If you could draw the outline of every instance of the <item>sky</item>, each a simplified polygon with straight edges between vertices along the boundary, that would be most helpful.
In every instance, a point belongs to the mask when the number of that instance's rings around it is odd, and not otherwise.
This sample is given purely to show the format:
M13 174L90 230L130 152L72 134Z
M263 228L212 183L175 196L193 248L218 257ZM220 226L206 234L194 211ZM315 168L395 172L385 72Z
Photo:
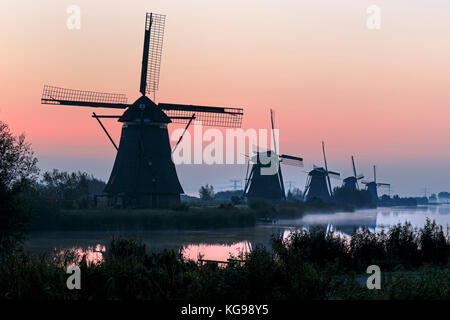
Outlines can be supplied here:
M95 120L91 118L92 110L104 114L115 114L110 110L40 105L43 84L86 90L127 94L130 103L138 97L145 13L150 11L167 15L159 90L155 101L216 106L235 106L244 108L243 128L270 128L270 108L276 110L276 125L280 131L279 150L283 153L304 157L305 168L284 167L284 181L303 189L307 170L322 164L321 141L326 142L329 167L345 176L351 175L350 156L354 154L358 170L370 178L372 165L377 164L377 181L392 183L392 194L413 195L450 190L450 36L450 4L442 0L387 1L341 0L292 1L246 0L163 0L159 1L25 0L1 0L0 8L0 120L8 123L15 134L24 132L32 144L42 169L83 170L107 181L113 164L115 151ZM219 191L230 187L232 179L244 180L246 165L183 165L178 167L179 176L186 193L193 194L205 183L212 184ZM369 5L377 5L381 10L380 30L369 30L366 25ZM81 28L70 30L66 25L69 5L78 5L81 11ZM114 120L104 120L114 140L119 141L121 126ZM170 130L177 129L180 125L170 125Z

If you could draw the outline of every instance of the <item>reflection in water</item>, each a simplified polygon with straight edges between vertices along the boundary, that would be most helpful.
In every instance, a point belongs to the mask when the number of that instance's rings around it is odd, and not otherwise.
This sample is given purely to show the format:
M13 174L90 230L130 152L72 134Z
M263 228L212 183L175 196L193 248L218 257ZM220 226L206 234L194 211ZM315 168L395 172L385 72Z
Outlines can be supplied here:
M182 251L183 257L189 260L196 260L201 258L209 260L213 260L224 261L232 256L234 258L238 258L241 254L244 255L251 251L251 242L243 241L228 245L201 244L195 245L191 244L184 247Z
M270 237L274 234L286 237L294 230L303 227L307 228L316 225L320 225L335 230L340 235L347 237L352 234L355 227L367 226L372 230L379 231L383 228L387 229L391 226L399 223L410 222L413 227L420 227L425 224L427 218L434 220L446 230L450 224L450 205L442 205L440 206L427 206L367 209L353 212L343 212L323 214L309 214L299 219L289 220L280 220L275 224L266 224L262 223L250 228L235 228L208 230L169 230L130 232L58 232L40 233L32 234L26 245L27 249L33 252L51 252L56 248L60 250L75 249L80 255L85 254L88 262L98 262L103 258L102 254L107 248L107 244L113 235L120 235L124 237L135 236L144 242L149 251L159 251L163 249L172 249L178 251L181 247L184 256L189 259L197 260L201 255L203 259L224 261L230 258L230 254L236 257L240 254L250 252L255 246L260 245L264 246L270 250Z
M66 250L70 250L74 252L76 256L77 260L78 261L75 262L80 263L84 255L86 260L87 264L95 264L100 262L103 261L103 254L106 250L106 246L104 245L98 244L94 247L80 248L73 247L68 249L60 250L57 254L62 255L64 254ZM57 251L56 247L54 251Z

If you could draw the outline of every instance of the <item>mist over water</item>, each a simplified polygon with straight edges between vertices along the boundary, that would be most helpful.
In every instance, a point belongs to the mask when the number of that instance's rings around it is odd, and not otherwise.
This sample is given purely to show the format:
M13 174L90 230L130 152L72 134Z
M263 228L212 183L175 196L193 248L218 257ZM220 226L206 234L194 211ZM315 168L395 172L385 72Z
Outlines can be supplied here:
M225 261L232 255L236 258L239 254L248 252L257 245L262 245L270 249L270 241L271 235L279 235L288 236L290 232L299 228L320 225L337 231L344 236L351 235L355 227L367 226L369 229L377 231L386 230L391 226L401 223L409 222L414 227L420 228L425 224L427 218L442 226L446 232L450 226L450 205L434 206L402 207L358 210L354 212L321 213L308 214L299 219L287 220L279 220L275 223L259 223L255 227L218 229L210 230L159 230L155 231L89 232L80 231L35 233L31 234L25 245L26 249L36 253L41 252L61 252L68 249L75 249L80 254L86 254L88 261L100 261L103 253L107 250L108 242L112 236L136 237L145 243L149 251L160 251L164 249L181 250L186 258L196 260L200 257L204 259Z

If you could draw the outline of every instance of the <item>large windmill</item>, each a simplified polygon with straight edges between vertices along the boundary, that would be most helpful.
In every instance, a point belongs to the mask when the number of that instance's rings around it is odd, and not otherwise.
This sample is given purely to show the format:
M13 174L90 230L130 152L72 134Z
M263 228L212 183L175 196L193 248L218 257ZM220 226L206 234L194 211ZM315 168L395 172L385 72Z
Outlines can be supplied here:
M247 166L246 182L243 196L249 199L264 199L272 201L278 201L286 199L284 184L280 163L299 167L303 166L303 158L283 154L278 156L276 140L274 132L274 111L270 109L273 143L274 150L262 151L257 150L255 155L249 159L248 166L253 162L250 173ZM270 172L273 167L272 161L275 161L275 172Z
M324 142L322 142L322 147L324 163L324 167L314 166L312 170L308 173L304 194L304 198L307 200L311 199L316 198L320 199L326 202L331 202L333 199L333 192L331 184L330 177L340 177L340 173L328 170L328 166L326 157L325 150Z
M126 109L122 115L92 115L99 123L117 150L115 161L110 177L104 191L108 194L113 204L131 204L143 207L167 207L178 202L183 191L178 178L175 167L171 157L171 150L167 126L170 122L189 124L194 119L207 126L241 127L243 112L242 108L211 107L165 103L156 104L146 95L153 93L158 90L165 20L165 15L146 13L143 54L140 82L140 90L141 96L132 104L127 104L127 99L125 95L68 89L44 85L41 103L46 104L119 109ZM116 118L123 123L119 147L117 146L101 122L100 118Z
M359 190L358 180L359 180L365 177L361 174L358 175L356 169L354 158L355 157L351 156L352 166L353 172L353 176L350 176L344 179L343 182L343 187L346 188L354 190Z
M390 189L390 184L386 183L381 183L377 182L376 173L376 167L374 164L373 169L373 176L374 180L370 182L364 181L361 182L366 185L366 189L370 194L374 203L378 202L378 193L377 191L378 187L389 187Z

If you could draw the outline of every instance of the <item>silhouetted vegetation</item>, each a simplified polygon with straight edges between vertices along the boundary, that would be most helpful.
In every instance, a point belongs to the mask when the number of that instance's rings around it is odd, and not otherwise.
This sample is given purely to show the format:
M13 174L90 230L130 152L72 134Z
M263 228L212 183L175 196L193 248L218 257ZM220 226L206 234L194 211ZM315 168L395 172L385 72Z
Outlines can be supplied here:
M333 192L335 201L340 204L351 205L360 208L369 207L373 207L372 200L371 196L369 192L365 190L360 190L343 187L336 187Z
M12 134L8 126L4 123L0 121L0 222L0 250L8 250L15 247L23 241L28 221L31 219L31 209L28 203L24 200L24 196L35 178L38 174L37 161L29 143L25 139L25 135L16 136Z
M438 193L438 198L440 202L449 202L450 200L450 193L445 191L443 191Z
M378 205L381 206L389 207L394 206L417 206L417 200L414 198L410 197L402 198L395 194L392 198L387 195L383 195L380 199Z
M228 201L233 199L231 198L241 198L243 194L243 190L228 190L226 191L221 191L216 193L215 195L215 199L218 200L224 200Z
M143 230L168 229L199 229L253 226L256 222L255 214L250 210L241 209L230 206L224 210L220 208L192 208L182 203L171 209L107 209L103 210L99 209L83 210L62 210L56 213L43 216L35 220L32 226L32 231L57 230Z
M126 300L144 299L165 300L251 300L348 299L447 299L450 295L450 269L449 265L450 241L440 228L429 220L423 229L415 230L409 224L396 226L386 233L375 234L366 229L358 230L349 241L333 233L327 233L322 227L294 232L287 239L273 237L273 251L260 247L241 257L246 263L229 265L223 268L213 264L200 265L192 261L187 261L174 251L164 251L157 253L147 253L145 245L135 239L112 238L101 262L88 264L84 257L78 257L75 252L68 251L58 256L44 255L36 256L21 252L0 254L0 299L70 299L93 300L97 299ZM81 271L81 290L67 290L66 285L67 275L64 268L78 260ZM368 276L365 272L368 265L378 264L382 271L382 290L368 290L365 282Z
M213 186L206 184L205 186L201 186L199 190L199 193L200 199L205 201L212 200L214 199L215 195Z
M287 200L292 201L299 201L303 200L303 192L298 188L293 188L292 190L288 190L288 191L286 196Z

